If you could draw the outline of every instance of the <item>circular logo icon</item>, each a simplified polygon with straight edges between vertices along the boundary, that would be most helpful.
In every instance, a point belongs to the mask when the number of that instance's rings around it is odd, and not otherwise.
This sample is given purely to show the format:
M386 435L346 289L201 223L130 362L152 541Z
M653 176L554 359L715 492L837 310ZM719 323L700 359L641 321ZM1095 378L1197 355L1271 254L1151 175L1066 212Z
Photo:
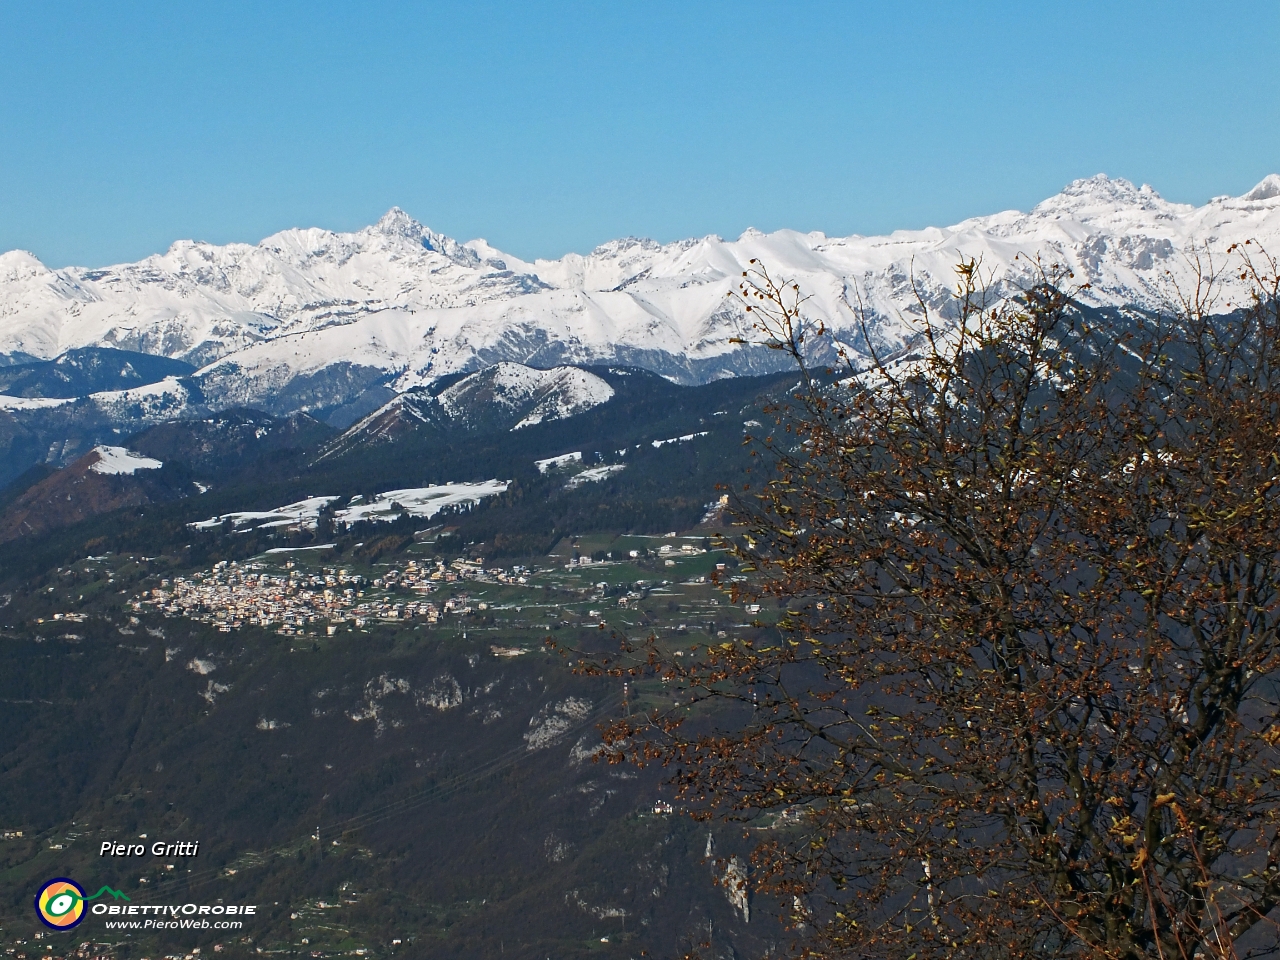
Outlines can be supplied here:
M75 882L67 878L55 878L45 883L35 897L35 908L40 918L45 925L54 929L65 930L77 926L83 918L85 910L85 891Z

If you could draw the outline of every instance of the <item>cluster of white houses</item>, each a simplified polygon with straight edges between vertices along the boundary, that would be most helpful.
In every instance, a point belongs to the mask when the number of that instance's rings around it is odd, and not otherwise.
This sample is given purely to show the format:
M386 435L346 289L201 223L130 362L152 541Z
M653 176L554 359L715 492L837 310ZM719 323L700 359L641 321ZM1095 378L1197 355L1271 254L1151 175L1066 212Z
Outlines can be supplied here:
M447 566L441 561L433 567L410 560L404 569L392 568L373 580L336 567L316 572L305 571L288 562L284 574L257 563L218 562L211 570L191 576L162 580L160 586L132 602L135 611L151 608L165 614L212 624L225 632L246 626L274 627L284 636L323 630L332 636L343 623L362 628L369 620L397 621L419 619L435 624L446 614L469 614L475 609L465 595L453 595L440 604L425 599L441 585L465 580L528 582L523 570L486 570L473 562L458 560Z

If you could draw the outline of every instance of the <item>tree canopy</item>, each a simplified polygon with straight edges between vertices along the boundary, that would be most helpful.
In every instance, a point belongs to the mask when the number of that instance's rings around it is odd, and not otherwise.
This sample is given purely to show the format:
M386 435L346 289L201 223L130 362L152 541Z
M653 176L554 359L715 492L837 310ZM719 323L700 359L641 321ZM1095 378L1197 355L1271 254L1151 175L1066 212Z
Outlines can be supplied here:
M796 359L800 383L755 443L758 466L737 498L732 540L746 580L733 583L736 599L777 598L787 611L769 640L724 639L679 660L653 639L644 659L601 664L602 669L661 676L685 694L679 708L618 721L606 734L616 760L669 763L678 793L695 815L745 820L758 840L746 886L781 903L802 952L825 957L1049 957L1165 958L1275 952L1280 884L1277 691L1280 644L1280 293L1275 262L1249 245L1231 251L1237 275L1254 288L1250 302L1217 307L1215 275L1173 297L1169 311L1099 321L1082 308L1070 275L1038 263L1026 288L996 296L985 288L979 263L961 263L953 314L942 320L922 301L917 336L906 349L845 370L810 370L805 359L828 331L805 320L803 292L754 264L736 293L766 343ZM732 704L733 710L698 709L704 701Z

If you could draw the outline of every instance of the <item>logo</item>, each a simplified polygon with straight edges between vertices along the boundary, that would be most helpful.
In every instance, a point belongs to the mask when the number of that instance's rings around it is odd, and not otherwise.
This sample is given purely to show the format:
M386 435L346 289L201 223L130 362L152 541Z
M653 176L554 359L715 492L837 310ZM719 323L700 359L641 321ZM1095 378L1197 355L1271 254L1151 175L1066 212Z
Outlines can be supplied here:
M86 901L95 899L106 892L116 899L130 900L124 894L105 885L91 896L86 896L83 888L74 881L67 878L55 878L45 883L35 897L34 906L41 920L47 926L56 930L68 930L78 925L83 919Z
M75 882L66 878L56 878L45 883L35 898L35 907L44 924L55 929L69 929L79 924L83 918L85 894L84 890Z

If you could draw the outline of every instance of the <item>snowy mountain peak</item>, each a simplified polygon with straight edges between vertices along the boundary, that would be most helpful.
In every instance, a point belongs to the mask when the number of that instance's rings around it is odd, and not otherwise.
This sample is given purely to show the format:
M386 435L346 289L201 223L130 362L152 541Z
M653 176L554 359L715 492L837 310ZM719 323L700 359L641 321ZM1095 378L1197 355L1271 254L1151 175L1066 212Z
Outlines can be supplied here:
M1244 201L1262 201L1280 198L1280 174L1273 174L1267 176L1248 192L1238 199Z
M399 207L394 205L377 221L373 228L380 232L389 236L399 236L416 239L431 232Z
M510 362L500 362L487 369L464 378L440 393L437 399L441 407L451 418L464 418L482 409L491 416L495 408L508 411L518 418L512 429L575 415L610 399L615 392L608 383L592 373L575 367L561 366L544 370Z
M0 282L9 282L24 280L52 272L34 255L27 251L15 249L7 252L0 253ZM4 307L0 304L0 315Z
M1083 220L1128 209L1139 211L1163 211L1173 209L1178 206L1165 201L1153 188L1145 184L1140 187L1122 178L1111 178L1104 174L1098 174L1092 177L1072 181L1058 194L1043 201L1033 209L1032 214L1051 215L1069 214Z
M655 252L661 250L661 244L649 238L627 237L609 241L598 246L592 250L591 257L614 257L637 252Z
M479 265L480 259L474 251L450 237L433 231L397 206L393 207L365 232L380 235L393 241L408 241L411 246L442 255L462 266L473 268Z
M1152 199L1157 200L1163 199L1148 185L1144 183L1140 188L1124 178L1111 178L1102 172L1091 177L1074 180L1063 189L1062 193L1069 196L1089 196L1110 199L1117 202L1143 206Z

